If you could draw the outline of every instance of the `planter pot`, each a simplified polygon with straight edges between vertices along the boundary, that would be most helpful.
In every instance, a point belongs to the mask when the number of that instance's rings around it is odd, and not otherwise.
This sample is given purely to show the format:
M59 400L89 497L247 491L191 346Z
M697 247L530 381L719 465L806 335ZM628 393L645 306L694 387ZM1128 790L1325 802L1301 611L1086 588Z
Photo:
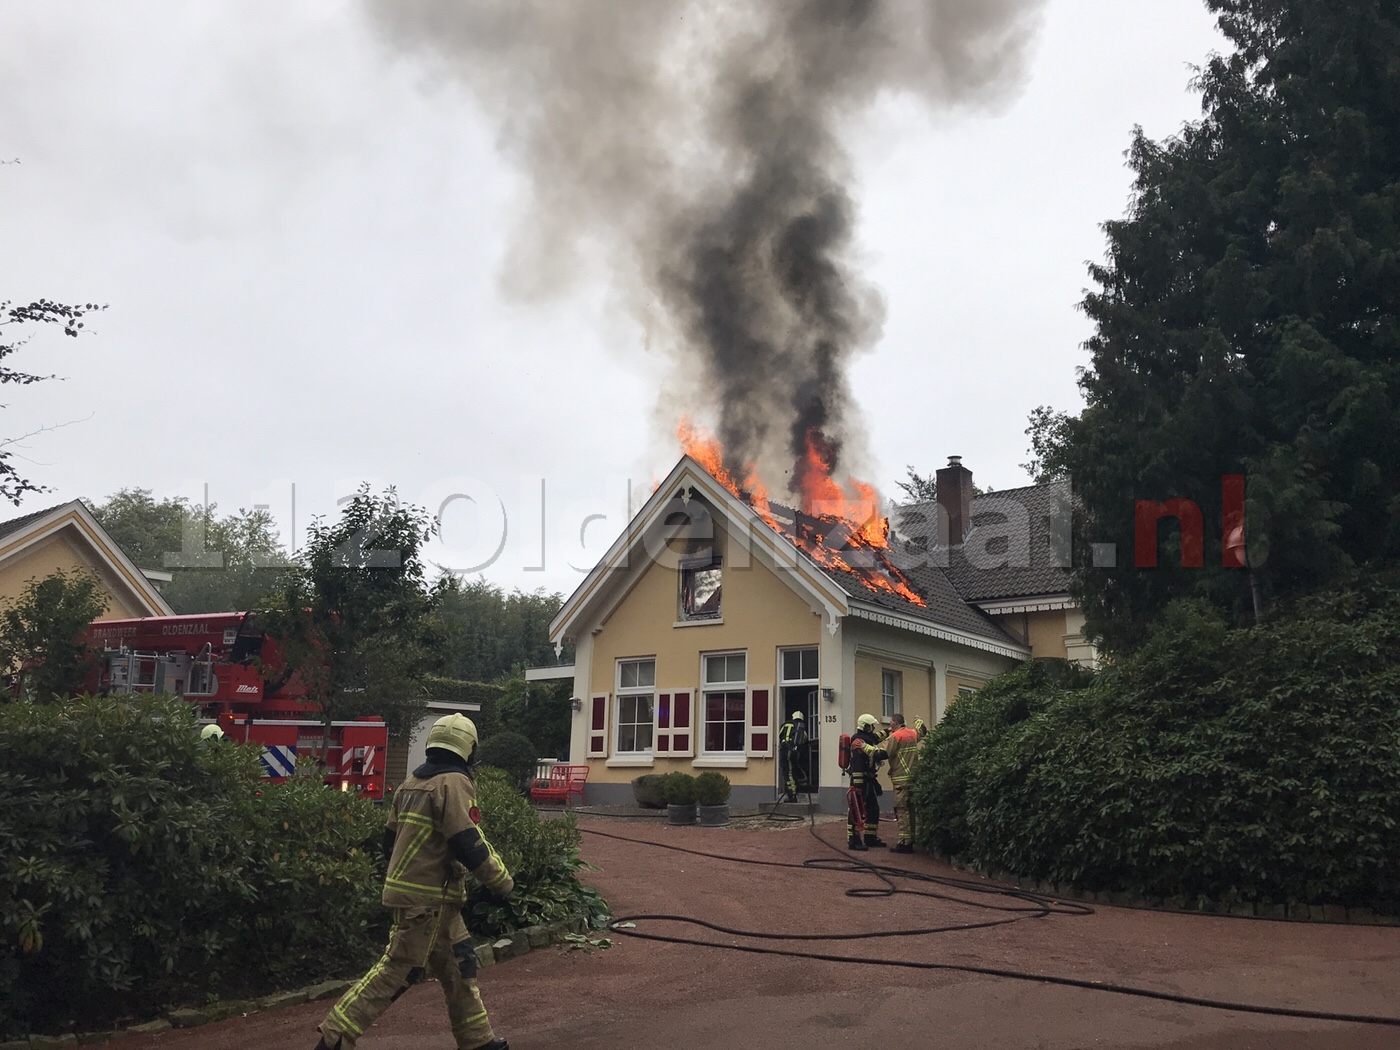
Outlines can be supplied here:
M695 823L697 806L693 803L688 804L668 804L666 808L667 812L667 823L674 825L689 825Z
M702 826L713 827L720 827L729 825L729 805L726 803L717 805L698 805L699 822Z

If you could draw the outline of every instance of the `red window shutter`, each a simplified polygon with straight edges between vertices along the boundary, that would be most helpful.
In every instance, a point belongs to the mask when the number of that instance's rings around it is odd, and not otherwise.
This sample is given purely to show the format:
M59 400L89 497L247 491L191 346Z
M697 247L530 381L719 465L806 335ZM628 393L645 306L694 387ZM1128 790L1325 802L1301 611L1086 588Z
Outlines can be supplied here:
M692 693L687 691L673 693L671 747L671 755L678 757L688 757L694 754L693 735L691 731L691 709Z
M607 730L609 699L611 694L598 694L590 698L590 720L588 732L587 757L608 757L608 735Z
M747 752L750 756L763 757L772 755L772 722L771 687L764 686L750 688L748 717L749 725L749 743Z
M671 693L658 693L657 697L655 713L654 751L659 754L666 754L670 753L671 731Z

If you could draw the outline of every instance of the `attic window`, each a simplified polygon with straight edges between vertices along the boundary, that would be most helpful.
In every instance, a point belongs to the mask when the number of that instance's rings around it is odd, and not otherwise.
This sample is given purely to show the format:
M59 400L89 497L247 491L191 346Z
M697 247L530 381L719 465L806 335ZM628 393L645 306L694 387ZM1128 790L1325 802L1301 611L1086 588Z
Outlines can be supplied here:
M680 619L685 620L718 619L721 615L721 594L722 574L720 558L718 552L682 558L679 566L680 590Z

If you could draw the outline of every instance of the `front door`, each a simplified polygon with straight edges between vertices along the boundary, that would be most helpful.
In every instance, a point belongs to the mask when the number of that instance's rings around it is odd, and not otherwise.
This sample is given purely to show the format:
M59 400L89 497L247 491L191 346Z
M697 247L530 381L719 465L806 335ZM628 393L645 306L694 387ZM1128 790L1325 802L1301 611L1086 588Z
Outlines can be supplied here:
M806 783L814 794L819 786L819 751L820 713L818 709L818 688L811 685L783 686L780 691L782 706L780 713L782 721L786 721L794 711L802 711L809 736L808 752L797 756L797 769L806 771Z

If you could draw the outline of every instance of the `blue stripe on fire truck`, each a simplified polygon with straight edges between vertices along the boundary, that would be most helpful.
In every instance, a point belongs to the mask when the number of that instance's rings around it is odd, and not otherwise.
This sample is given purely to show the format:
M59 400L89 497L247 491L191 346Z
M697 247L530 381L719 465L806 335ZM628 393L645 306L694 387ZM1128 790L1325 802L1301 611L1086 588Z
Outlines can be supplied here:
M260 756L260 761L263 767L263 775L270 777L290 777L294 772L296 749L295 745L265 745Z

